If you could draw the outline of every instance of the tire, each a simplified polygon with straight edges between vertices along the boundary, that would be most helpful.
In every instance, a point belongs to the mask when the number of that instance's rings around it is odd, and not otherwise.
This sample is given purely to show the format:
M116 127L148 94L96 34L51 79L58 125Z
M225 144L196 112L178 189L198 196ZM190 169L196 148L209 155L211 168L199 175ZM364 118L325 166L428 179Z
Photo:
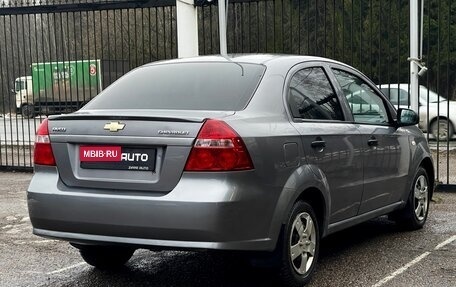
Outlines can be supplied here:
M447 140L452 138L454 132L453 127L451 123L452 122L448 123L447 119L439 119L434 121L431 125L431 132L435 139L439 141L447 141Z
M21 113L23 117L29 119L34 117L35 115L34 106L30 104L26 104L21 107Z
M112 270L117 269L123 266L132 256L135 250L131 248L116 246L87 246L73 245L79 248L80 254L86 263L95 267L102 270Z
M399 224L402 228L409 230L414 230L421 229L424 225L427 219L428 214L429 210L429 204L431 196L431 188L433 188L429 186L429 179L428 175L426 171L423 167L420 167L415 175L406 206L402 209L391 214L391 218Z
M313 209L308 203L299 201L293 207L287 222L277 246L280 252L278 268L278 273L280 282L280 286L288 286L292 287L303 286L309 282L314 271L318 259L319 251L320 237L318 221Z

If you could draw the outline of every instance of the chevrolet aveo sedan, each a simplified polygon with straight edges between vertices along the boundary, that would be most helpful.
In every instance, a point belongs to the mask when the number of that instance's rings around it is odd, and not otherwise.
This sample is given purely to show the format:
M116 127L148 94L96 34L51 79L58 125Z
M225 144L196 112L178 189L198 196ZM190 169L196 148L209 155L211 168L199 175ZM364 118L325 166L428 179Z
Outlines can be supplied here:
M28 206L34 234L67 241L80 250L80 254L87 263L102 269L119 267L128 261L136 249L202 249L244 251L252 257L266 260L282 286L299 286L308 282L318 259L321 238L364 221L386 214L408 229L420 229L426 221L434 184L433 164L428 146L422 133L415 125L419 122L416 113L407 109L396 110L371 81L360 72L344 64L327 59L303 56L244 55L233 57L209 56L152 63L135 69L114 83L76 113L49 117L43 121L37 133L34 157L35 173L28 189ZM362 103L354 104L354 99L362 99Z

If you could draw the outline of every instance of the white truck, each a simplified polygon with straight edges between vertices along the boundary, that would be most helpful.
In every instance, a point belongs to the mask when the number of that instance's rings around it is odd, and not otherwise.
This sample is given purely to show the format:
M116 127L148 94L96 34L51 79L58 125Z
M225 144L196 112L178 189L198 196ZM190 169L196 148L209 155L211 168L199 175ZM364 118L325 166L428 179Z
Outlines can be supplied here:
M17 112L27 118L31 118L38 114L50 114L70 112L77 110L94 97L102 90L129 70L129 66L127 61L108 60L77 60L70 61L32 63L31 68L31 76L24 76L18 77L15 81L14 91L16 99L16 104Z

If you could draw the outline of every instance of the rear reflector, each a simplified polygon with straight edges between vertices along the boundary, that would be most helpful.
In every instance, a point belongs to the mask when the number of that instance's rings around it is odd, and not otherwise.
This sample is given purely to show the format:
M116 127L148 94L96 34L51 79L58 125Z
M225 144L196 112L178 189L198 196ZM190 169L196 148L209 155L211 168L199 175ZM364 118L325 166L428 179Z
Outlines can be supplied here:
M43 165L55 166L56 165L50 141L48 126L48 119L44 119L37 131L35 140L34 157L34 164Z
M229 125L222 121L218 120L208 119L203 125L198 135L194 145L191 151L185 167L185 171L227 171L246 170L253 169L253 165L244 143L240 137Z

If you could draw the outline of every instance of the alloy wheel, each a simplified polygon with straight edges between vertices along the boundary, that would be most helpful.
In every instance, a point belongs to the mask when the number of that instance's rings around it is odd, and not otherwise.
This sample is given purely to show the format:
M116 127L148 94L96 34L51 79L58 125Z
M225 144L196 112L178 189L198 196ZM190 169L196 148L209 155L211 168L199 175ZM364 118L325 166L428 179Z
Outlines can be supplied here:
M420 175L416 180L414 187L414 191L415 203L414 207L415 209L415 214L418 220L420 220L420 221L425 219L427 213L429 196L428 189L428 183L426 178L424 175Z
M314 259L316 247L316 232L314 222L311 217L306 211L297 215L294 221L291 230L290 243L290 253L291 263L294 269L297 273L302 275L309 271L312 265Z

